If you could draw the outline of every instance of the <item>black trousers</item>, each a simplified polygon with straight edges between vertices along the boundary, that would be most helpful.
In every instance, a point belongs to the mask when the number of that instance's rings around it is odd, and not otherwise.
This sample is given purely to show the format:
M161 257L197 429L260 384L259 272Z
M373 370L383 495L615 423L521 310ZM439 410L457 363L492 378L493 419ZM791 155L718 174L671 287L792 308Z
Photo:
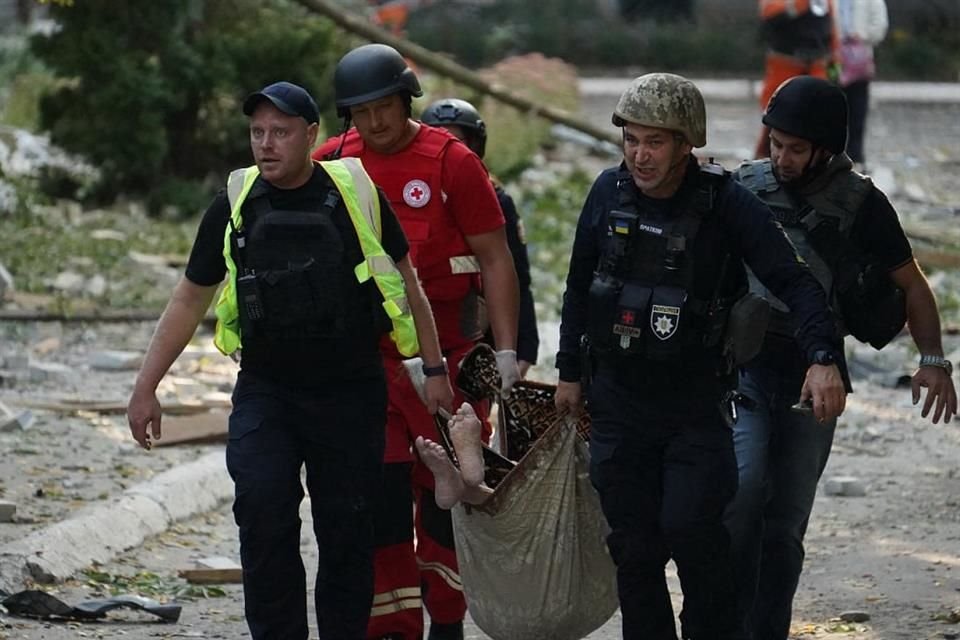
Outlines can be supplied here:
M320 640L364 640L373 597L373 507L380 489L386 418L386 387L383 377L331 384L321 389L295 391L241 371L234 393L227 451L227 467L235 483L234 514L239 530L246 619L254 640L306 640L308 636L305 571L300 551L301 523L298 512L304 495L300 471L306 465L306 483L311 499L313 524L319 548L319 563L315 587L315 604Z
M736 603L728 536L721 520L725 505L733 497L737 484L737 471L731 431L724 422L719 411L690 415L668 400L645 401L635 388L616 380L616 372L603 368L596 376L590 391L591 437L591 478L599 493L603 510L611 530L607 544L616 566L624 640L677 640L676 629L664 568L671 557L676 564L684 597L680 616L682 638L694 640L731 640L744 638L736 614Z

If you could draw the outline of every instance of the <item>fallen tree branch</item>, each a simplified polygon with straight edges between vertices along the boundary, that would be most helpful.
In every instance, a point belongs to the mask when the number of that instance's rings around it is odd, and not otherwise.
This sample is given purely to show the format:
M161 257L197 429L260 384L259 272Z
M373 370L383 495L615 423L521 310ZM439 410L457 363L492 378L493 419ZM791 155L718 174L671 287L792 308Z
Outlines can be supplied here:
M328 18L342 28L373 42L383 43L393 47L403 55L421 66L522 111L577 130L602 141L607 141L619 146L622 140L614 131L597 127L561 109L539 104L500 85L489 82L476 72L470 70L442 55L428 50L410 41L396 36L371 23L364 17L354 15L344 10L329 0L297 0L305 7Z

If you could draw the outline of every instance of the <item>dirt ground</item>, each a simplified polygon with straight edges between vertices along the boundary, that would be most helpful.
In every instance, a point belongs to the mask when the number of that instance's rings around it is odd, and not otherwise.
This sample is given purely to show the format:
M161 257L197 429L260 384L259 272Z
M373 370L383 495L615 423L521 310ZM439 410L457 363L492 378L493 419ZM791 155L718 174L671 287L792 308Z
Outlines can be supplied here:
M818 495L807 538L807 560L796 601L793 637L806 639L917 640L960 638L960 423L933 425L921 419L907 389L895 386L898 377L911 371L917 356L908 337L879 354L862 347L851 348L857 387L838 428L833 453L824 477L854 476L867 490L863 497ZM0 543L12 540L187 460L223 445L170 447L144 452L131 444L123 415L86 412L56 412L34 409L35 421L29 430L0 433L0 498L18 503L15 523L0 524ZM151 324L90 326L0 323L0 400L15 409L39 398L91 398L125 402L135 374L131 371L104 372L90 368L91 354L102 349L143 349L150 334ZM874 111L875 127L867 149L878 167L887 167L900 186L916 185L894 200L905 220L921 222L950 233L956 230L960 199L952 190L960 157L960 106L881 106ZM108 579L144 573L136 591L165 599L185 585L174 577L195 558L221 555L238 559L236 532L228 504L220 509L183 523L98 569L100 576L81 576L53 590L69 603L103 595ZM241 594L238 586L226 586L223 594L182 601L183 615L177 624L160 624L141 614L114 612L102 623L51 623L0 615L0 640L64 640L76 638L246 638ZM169 399L217 401L232 385L234 365L214 355L204 339L180 361L162 389ZM750 147L756 115L753 105L721 104L714 109L713 133L724 148ZM539 377L551 381L556 325L544 325ZM933 275L940 299L960 293L955 271ZM609 640L621 637L616 616L588 639ZM314 547L306 508L302 549L311 571ZM37 372L23 358L66 365L66 369ZM946 337L946 351L955 362L960 358L960 335ZM864 622L844 622L840 615L851 612L867 614ZM670 583L678 612L682 596L672 571ZM489 638L471 624L466 637L479 640Z
M793 637L819 639L906 640L960 638L960 482L955 461L960 457L960 424L934 425L920 419L906 389L886 387L861 378L836 435L834 451L824 477L855 476L867 488L865 497L818 496L807 539L807 563L796 602ZM169 589L169 584L185 585L175 579L177 569L189 567L194 559L212 556L238 557L236 532L229 506L184 522L97 570L111 578L80 576L53 591L69 604L101 596L114 577L141 575L140 584L150 588ZM236 585L225 587L225 595L183 601L182 619L176 624L158 624L142 613L114 611L108 621L93 624L40 622L5 616L0 638L62 640L77 638L245 638L241 591ZM118 417L108 417L111 426L73 424L67 431L87 430L117 448ZM302 549L310 572L315 562L314 542L309 527L309 509L304 504ZM160 450L149 453L123 447L125 464L143 469ZM587 637L591 640L612 640L620 637L618 616ZM870 616L866 622L845 623L841 614L860 611ZM682 601L675 574L672 570L670 584L678 612ZM470 623L467 637L478 640L489 638ZM55 453L33 461L56 469ZM215 449L222 446L190 447L190 453ZM960 340L953 339L953 349L960 347Z

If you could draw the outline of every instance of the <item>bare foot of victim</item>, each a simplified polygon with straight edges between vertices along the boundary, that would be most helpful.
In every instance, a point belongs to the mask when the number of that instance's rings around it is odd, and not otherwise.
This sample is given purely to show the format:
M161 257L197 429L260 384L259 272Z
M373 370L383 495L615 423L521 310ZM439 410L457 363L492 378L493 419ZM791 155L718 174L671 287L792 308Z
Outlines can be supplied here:
M463 504L476 505L482 505L493 495L494 491L484 483L476 487L465 486L464 490L460 499Z
M484 481L484 466L481 445L481 424L472 407L465 401L449 421L448 426L451 440L458 459L463 483L468 486L473 487L479 486Z
M432 472L435 479L435 499L437 504L441 509L448 510L459 502L464 491L465 487L460 473L454 465L441 445L428 439L418 436L415 442L415 446L421 459Z

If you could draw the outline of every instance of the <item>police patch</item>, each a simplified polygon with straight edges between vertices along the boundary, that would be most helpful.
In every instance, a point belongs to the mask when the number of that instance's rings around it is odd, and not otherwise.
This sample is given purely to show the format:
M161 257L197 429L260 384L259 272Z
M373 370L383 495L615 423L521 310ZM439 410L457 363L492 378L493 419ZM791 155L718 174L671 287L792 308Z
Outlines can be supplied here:
M680 307L663 305L653 305L651 310L650 319L650 326L655 336L659 339L665 341L669 339L676 333L679 323L680 311Z
M404 202L409 206L415 208L421 208L429 203L431 196L431 191L427 183L419 179L415 179L407 182L403 189L402 193Z

